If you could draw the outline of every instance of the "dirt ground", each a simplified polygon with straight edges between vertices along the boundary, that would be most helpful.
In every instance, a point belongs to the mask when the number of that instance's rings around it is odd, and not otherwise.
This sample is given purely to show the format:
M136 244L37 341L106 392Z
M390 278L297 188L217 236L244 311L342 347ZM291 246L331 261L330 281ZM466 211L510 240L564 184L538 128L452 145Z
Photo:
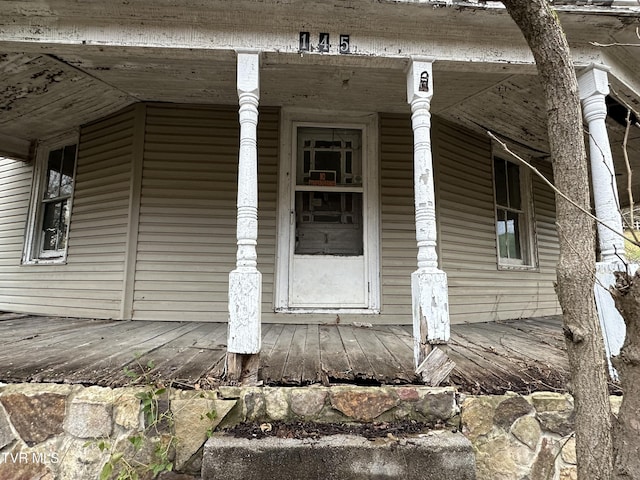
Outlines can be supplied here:
M391 423L384 422L363 424L335 423L329 424L305 422L286 423L282 422L262 423L242 423L224 431L238 438L258 439L270 436L299 439L312 438L317 438L328 435L347 434L362 436L369 439L384 438L400 439L400 438L421 433L425 433L432 430L446 428L441 424L432 424L414 421L403 421Z

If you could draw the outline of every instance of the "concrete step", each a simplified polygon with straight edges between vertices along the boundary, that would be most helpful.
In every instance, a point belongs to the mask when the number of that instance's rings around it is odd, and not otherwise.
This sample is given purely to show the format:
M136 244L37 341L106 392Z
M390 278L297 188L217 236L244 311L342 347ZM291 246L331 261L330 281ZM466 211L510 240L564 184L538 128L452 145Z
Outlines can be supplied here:
M237 438L223 434L214 435L205 444L203 456L202 480L339 480L390 480L394 479L411 480L475 480L475 461L471 444L462 434L445 431L435 431L430 433L400 438L384 438L372 440L353 435L331 435L314 439L297 439L270 437L258 439Z

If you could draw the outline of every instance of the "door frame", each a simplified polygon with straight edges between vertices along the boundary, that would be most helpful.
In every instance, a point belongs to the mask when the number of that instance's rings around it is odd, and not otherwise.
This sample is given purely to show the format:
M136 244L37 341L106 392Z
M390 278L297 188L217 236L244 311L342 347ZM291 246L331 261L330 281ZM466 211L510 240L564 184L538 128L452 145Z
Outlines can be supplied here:
M280 120L280 143L277 215L277 238L274 304L275 312L294 313L339 313L372 314L380 313L380 225L379 214L380 210L378 154L378 115L373 113L334 111L322 111L292 108L282 108ZM290 274L293 255L293 246L295 240L291 234L292 226L295 222L294 207L294 186L295 179L291 173L295 171L296 165L297 136L295 131L299 127L311 127L357 129L362 130L363 200L363 230L365 250L365 280L368 285L367 306L363 308L347 308L289 307Z

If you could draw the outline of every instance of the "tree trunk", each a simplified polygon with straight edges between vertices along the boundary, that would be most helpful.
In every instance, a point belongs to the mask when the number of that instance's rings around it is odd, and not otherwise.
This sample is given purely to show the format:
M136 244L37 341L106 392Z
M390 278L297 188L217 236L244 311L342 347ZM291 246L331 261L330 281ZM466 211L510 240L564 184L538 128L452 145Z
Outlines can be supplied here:
M624 395L617 422L614 428L614 472L613 479L618 480L631 480L640 479L640 396L635 392L640 384L640 270L633 277L626 273L616 273L616 286L610 290L617 308L620 312L626 324L626 338L620 353L613 361L619 375Z
M560 255L557 271L557 293L563 313L564 330L571 372L571 392L574 396L576 417L575 427L578 462L578 477L582 480L610 480L612 473L612 441L610 408L608 395L605 351L594 299L595 245L593 221L556 194L557 215ZM583 208L590 210L589 184L582 118L577 82L568 45L556 15L549 5L548 0L503 0L507 10L522 32L534 56L545 95L548 118L548 131L556 186Z

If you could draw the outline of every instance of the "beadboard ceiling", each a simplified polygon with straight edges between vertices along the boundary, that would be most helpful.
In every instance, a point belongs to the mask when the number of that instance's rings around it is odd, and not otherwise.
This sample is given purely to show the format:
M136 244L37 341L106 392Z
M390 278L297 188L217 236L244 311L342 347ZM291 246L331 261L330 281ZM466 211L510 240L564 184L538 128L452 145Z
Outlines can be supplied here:
M0 141L32 142L101 118L135 102L146 101L201 104L237 104L235 49L255 46L261 50L260 105L398 113L408 113L405 70L411 54L434 55L433 114L483 133L490 129L534 156L545 157L548 151L544 103L533 63L519 32L502 8L477 6L472 2L432 2L341 0L218 1L187 0L180 2L131 0L124 2L54 0L24 1L4 0L0 8ZM640 43L636 35L637 15L626 13L613 16L610 9L598 4L583 8L564 4L561 18L579 65L594 61L617 65L611 77L616 96L639 110L640 48L621 45ZM336 34L349 33L355 49L348 55L297 52L300 31L331 32L337 44ZM625 130L615 122L609 122L616 161L623 160L619 147ZM640 164L640 135L633 129L629 145L632 161ZM618 45L594 48L591 42Z

